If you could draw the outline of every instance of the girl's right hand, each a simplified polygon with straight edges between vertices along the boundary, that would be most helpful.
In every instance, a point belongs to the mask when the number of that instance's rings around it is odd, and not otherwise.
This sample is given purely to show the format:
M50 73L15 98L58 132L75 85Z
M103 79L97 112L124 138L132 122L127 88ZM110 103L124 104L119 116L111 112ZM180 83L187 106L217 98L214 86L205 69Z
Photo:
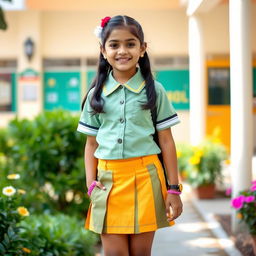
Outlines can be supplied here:
M96 186L102 190L106 190L106 188L100 181L96 181Z

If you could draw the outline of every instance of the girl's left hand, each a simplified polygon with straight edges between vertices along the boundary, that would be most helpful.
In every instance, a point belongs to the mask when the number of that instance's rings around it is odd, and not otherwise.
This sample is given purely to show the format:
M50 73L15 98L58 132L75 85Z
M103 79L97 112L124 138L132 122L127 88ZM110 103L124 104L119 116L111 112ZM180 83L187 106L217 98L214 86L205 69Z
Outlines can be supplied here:
M175 194L167 194L166 200L165 201L166 211L167 221L169 222L174 220L180 216L183 210L183 205L181 201L180 196Z

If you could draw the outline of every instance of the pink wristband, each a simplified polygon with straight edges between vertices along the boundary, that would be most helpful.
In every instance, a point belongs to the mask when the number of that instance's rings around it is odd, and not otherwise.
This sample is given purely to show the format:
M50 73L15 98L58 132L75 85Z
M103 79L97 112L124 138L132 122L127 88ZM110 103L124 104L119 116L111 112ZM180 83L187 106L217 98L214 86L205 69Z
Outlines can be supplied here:
M91 194L97 183L97 182L95 179L91 184L88 190L87 194L90 196L91 196Z
M181 193L181 192L173 190L168 190L167 193L169 194L173 194L180 195Z

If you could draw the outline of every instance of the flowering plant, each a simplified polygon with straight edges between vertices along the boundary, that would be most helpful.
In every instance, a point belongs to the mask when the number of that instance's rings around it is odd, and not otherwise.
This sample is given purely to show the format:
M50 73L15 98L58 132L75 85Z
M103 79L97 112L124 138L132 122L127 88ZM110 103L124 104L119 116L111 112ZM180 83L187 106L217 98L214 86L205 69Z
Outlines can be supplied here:
M217 179L221 180L222 174L222 163L227 157L227 152L225 148L222 144L210 140L206 140L198 146L184 145L177 145L178 150L177 153L179 167L182 177L189 183L194 187L198 187L204 185L215 184Z
M256 235L256 180L252 181L252 185L249 190L241 191L239 195L231 200L231 206L237 210L237 218L241 219L241 221L244 221L249 229L249 231L252 235Z
M28 241L20 236L20 232L22 228L18 226L19 222L26 216L29 216L29 212L24 206L20 206L21 200L21 196L18 196L18 194L22 195L26 192L23 190L14 188L13 186L7 186L2 188L2 195L0 195L0 210L1 208L0 217L0 255L24 255L30 251L28 248L24 247L24 244L28 244ZM9 179L19 179L19 174L12 174L7 177Z

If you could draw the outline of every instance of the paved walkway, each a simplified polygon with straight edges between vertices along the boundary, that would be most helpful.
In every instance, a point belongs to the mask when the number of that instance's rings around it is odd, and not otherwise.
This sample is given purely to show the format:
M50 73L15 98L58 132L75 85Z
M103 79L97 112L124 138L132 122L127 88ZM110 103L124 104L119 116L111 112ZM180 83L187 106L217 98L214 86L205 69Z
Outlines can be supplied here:
M189 255L198 256L227 256L228 254L224 251L219 242L219 239L214 236L211 230L206 222L205 222L196 209L196 208L190 199L188 199L188 194L183 194L182 199L183 199L184 209L182 216L176 221L176 225L171 228L164 228L157 231L155 237L152 250L152 256L185 256Z

